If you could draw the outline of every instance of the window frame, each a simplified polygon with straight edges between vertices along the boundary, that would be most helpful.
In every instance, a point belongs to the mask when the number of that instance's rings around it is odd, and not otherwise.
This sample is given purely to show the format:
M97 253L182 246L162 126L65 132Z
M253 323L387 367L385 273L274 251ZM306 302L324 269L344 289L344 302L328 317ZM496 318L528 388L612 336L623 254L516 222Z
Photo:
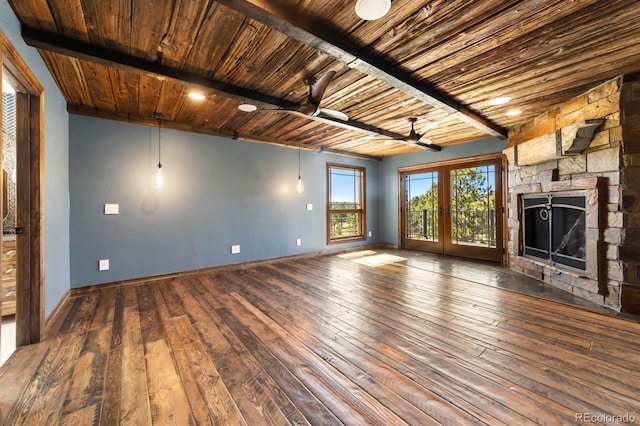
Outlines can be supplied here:
M366 240L366 168L364 167L334 163L327 163L327 215L326 219L327 227L327 244L335 244ZM338 169L357 172L360 177L360 189L359 193L360 209L331 209L331 177L333 169ZM357 214L359 217L359 226L358 235L343 237L332 237L331 216L339 213Z

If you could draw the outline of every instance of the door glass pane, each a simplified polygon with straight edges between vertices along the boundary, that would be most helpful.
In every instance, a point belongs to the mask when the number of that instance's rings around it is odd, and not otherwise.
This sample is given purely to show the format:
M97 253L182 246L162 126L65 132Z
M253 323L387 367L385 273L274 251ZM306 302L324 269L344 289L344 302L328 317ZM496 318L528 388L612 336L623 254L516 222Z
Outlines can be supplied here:
M405 221L405 238L408 239L438 242L438 213L439 209L438 190L438 172L431 172L407 175L405 179L405 194L406 198L405 203L406 208Z
M495 210L496 202L495 186L496 173L494 164L476 167L457 169L453 169L450 174L451 194L451 243L496 248L496 214Z

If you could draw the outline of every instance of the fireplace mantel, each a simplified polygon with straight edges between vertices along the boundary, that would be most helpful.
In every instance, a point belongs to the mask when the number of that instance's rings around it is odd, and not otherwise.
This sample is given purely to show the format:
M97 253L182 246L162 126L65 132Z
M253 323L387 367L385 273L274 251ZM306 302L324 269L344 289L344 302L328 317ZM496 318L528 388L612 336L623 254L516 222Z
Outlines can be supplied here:
M566 156L581 154L590 144L593 139L596 129L604 123L605 119L593 119L572 124L557 130L520 144L515 147L514 156L515 165L523 166L540 164Z

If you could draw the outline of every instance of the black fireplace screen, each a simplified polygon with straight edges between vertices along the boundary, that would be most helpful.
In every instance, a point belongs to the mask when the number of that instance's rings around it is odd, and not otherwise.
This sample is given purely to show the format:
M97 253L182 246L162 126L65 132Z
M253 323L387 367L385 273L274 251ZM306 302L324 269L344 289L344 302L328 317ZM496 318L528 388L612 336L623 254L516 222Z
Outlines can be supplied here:
M586 267L585 211L585 194L574 194L552 193L548 194L522 195L523 221L523 255L543 259L584 271Z

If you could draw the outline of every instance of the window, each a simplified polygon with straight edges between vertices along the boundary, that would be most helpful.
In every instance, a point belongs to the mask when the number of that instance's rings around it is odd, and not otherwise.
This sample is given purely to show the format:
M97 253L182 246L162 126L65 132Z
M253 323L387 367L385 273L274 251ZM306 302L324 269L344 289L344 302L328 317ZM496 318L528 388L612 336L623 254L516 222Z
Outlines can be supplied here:
M327 214L328 244L365 239L365 168L331 164L327 164L328 180L328 209Z

